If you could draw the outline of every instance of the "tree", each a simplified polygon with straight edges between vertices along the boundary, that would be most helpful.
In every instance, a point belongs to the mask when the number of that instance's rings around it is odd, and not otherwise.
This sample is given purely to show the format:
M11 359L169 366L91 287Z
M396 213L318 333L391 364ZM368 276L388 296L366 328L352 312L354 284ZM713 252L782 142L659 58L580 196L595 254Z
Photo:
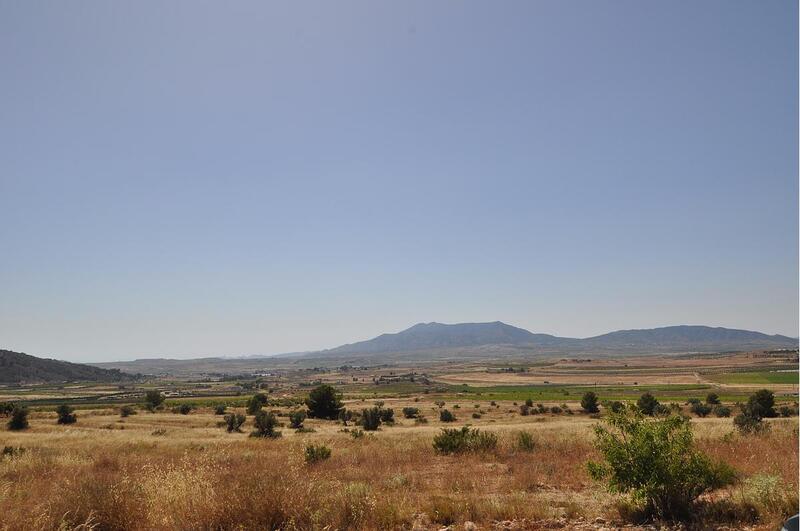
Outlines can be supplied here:
M774 408L775 401L773 392L766 389L762 389L750 396L746 405L746 408L750 410L752 414L761 418L773 418L777 416L777 414Z
M71 424L77 422L77 416L73 413L74 409L66 404L62 404L57 407L56 410L58 416L57 423L60 424Z
M165 398L159 390L148 390L145 395L145 405L148 410L152 412L156 409L161 406L165 399Z
M259 437L276 438L281 436L281 432L275 430L275 428L279 426L277 418L274 413L262 410L256 412L254 419L254 426L255 430L251 433L251 437Z
M583 396L581 400L581 405L582 409L588 413L596 413L599 411L598 402L598 398L596 394L591 391L587 391Z
M241 432L241 427L245 422L246 418L244 414L240 414L231 413L224 416L227 432Z
M637 404L638 408L644 415L653 416L659 403L655 397L650 393L646 392L638 399Z
M253 415L259 411L266 404L268 400L266 395L262 393L259 393L254 395L248 400L246 410L247 414Z
M677 415L656 419L647 419L641 412L609 414L604 425L595 426L596 445L605 462L588 462L587 467L592 479L605 482L610 491L631 494L634 502L649 516L668 519L689 517L694 501L703 493L730 483L736 478L733 471L727 464L713 462L695 447L689 419Z
M710 405L719 405L720 403L719 396L715 393L712 392L707 395L706 399L706 403Z
M308 417L315 418L335 420L339 417L339 412L343 409L343 405L340 399L340 394L330 385L326 384L322 384L313 389L305 403L308 409Z
M9 430L23 430L29 428L28 417L28 409L24 406L15 406L11 413L11 417L7 424Z

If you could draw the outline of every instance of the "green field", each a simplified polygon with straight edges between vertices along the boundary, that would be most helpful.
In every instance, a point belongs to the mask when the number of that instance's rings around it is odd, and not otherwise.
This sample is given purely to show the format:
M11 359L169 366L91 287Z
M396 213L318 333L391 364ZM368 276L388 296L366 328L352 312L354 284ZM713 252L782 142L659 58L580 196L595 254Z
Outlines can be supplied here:
M738 372L710 375L709 374L708 378L720 383L729 384L798 384L798 371L786 372L756 371L754 372Z

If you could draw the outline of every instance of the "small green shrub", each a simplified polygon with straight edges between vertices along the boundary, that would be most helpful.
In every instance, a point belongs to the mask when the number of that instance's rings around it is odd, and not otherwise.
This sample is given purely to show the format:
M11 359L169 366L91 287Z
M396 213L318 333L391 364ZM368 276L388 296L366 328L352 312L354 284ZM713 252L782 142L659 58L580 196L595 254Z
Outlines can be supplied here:
M690 408L691 412L699 417L705 417L713 411L711 406L698 401L698 402L692 404Z
M363 438L365 434L364 430L356 428L354 429L349 431L350 436L354 439L358 439Z
M401 410L405 418L410 419L416 418L418 417L420 412L419 408L413 407L405 407Z
M7 424L8 430L17 431L26 429L29 427L28 416L28 409L24 406L15 406L11 413L11 417Z
M590 413L595 413L599 412L598 401L597 394L591 391L587 391L583 396L581 400L581 407L585 412Z
M127 417L132 415L136 415L137 413L136 409L133 406L129 405L124 405L120 407L120 416L123 417Z
M478 412L473 412L471 416L472 416L473 419L480 419L482 416L482 414Z
M223 404L219 404L214 407L214 414L217 415L223 415L226 413L227 407Z
M562 408L558 406L553 406L550 408L550 412L553 414L561 414L562 412Z
M277 418L274 413L268 411L258 410L254 416L254 431L250 433L251 437L276 438L281 437L281 432L276 430L279 424Z
M316 462L330 458L331 454L331 449L323 445L316 445L312 444L305 447L305 463L312 464Z
M441 433L434 437L433 447L436 451L443 454L449 454L469 452L487 451L495 449L497 445L497 436L490 432L483 432L477 429L471 429L465 426L460 429L454 428L453 429L443 428Z
M365 431L373 431L378 430L382 422L381 417L381 411L377 406L372 408L362 410L360 424Z
M164 395L158 390L154 389L152 390L148 390L145 394L145 406L147 410L152 412L159 408L163 403L165 399Z
M241 426L245 423L246 417L242 414L230 413L225 415L224 419L227 432L231 433L234 432L241 432Z
M295 411L289 414L289 418L290 424L290 428L297 430L303 428L303 425L306 418L306 413L303 411Z
M392 408L388 408L384 409L379 407L379 413L382 423L393 424L394 422L394 412Z
M530 415L530 411L531 407L526 404L522 404L524 405L519 406L519 411L520 415L525 416L526 416Z
M183 403L178 406L172 409L173 413L177 413L183 415L188 415L193 409L194 411L194 406L191 404L185 403Z
M596 445L604 459L603 463L590 462L587 466L591 477L596 480L605 481L610 491L630 494L634 503L648 516L667 519L688 517L697 498L705 492L731 483L736 478L733 470L726 464L713 462L695 447L689 419L681 416L673 416L651 420L645 418L641 412L627 414L612 414L607 417L604 425L595 426Z
M649 416L653 416L657 412L657 408L660 404L656 398L650 393L646 392L639 398L637 402L637 406L642 414Z
M77 420L77 416L74 412L74 409L70 406L66 404L62 404L56 408L56 412L58 416L57 421L58 424L74 424Z
M340 395L335 388L327 384L322 384L313 389L309 394L309 398L304 402L308 409L308 417L321 419L336 420L343 408Z
M448 410L443 408L440 412L440 421L443 422L452 422L456 421L456 419L455 415Z
M712 392L707 395L706 399L706 403L713 406L714 405L719 405L720 403L719 397L716 393Z
M725 418L730 417L731 412L730 408L722 405L718 405L713 408L714 415L721 418Z
M526 452L530 452L534 450L535 444L533 436L530 432L525 431L521 431L516 433L515 440L515 445L516 449Z
M267 396L263 393L259 393L254 395L249 399L247 403L246 410L247 414L251 415L255 415L263 406L267 404L268 400Z

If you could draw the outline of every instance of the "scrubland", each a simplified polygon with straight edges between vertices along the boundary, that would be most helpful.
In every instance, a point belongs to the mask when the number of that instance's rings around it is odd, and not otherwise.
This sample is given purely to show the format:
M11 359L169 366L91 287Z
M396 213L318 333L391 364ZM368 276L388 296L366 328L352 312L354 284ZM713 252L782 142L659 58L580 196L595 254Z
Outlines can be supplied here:
M219 425L222 418L209 408L200 408L187 415L143 412L122 419L113 408L78 411L78 422L68 426L56 425L54 412L31 412L29 429L20 432L0 431L0 447L8 447L0 461L0 529L438 529L442 526L533 529L620 526L634 523L622 496L610 493L588 476L586 462L598 458L591 429L599 420L583 414L519 416L513 403L461 402L453 428L469 424L498 435L498 446L492 451L447 455L435 453L431 440L442 429L432 399L418 401L388 400L386 404L397 412L395 424L355 439L340 422L309 419L304 424L314 432L298 433L284 425L281 438L263 439L248 437L253 417L249 417L243 433L228 433ZM765 434L744 436L734 432L730 417L691 420L699 449L733 466L740 479L733 485L706 495L690 528L775 529L784 517L797 511L798 465L798 424L795 418L769 420L770 428ZM330 458L309 464L304 459L306 444L323 444L332 450ZM429 420L425 425L401 417L400 410L409 404L420 408ZM520 449L516 442L519 431L532 433L533 449ZM346 406L361 408L361 401ZM470 413L483 411L477 420ZM288 409L270 408L285 414Z

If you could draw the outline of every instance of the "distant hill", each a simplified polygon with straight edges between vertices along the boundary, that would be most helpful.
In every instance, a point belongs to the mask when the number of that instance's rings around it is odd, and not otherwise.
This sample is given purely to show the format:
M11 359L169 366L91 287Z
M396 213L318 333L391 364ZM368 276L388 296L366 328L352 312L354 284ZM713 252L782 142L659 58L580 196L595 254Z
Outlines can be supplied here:
M515 327L498 321L489 323L475 323L445 324L433 322L417 324L401 332L384 334L369 340L345 345L324 351L333 354L342 352L357 353L403 352L424 349L439 349L488 345L530 345L535 344L548 345L557 343L561 338L545 334L535 334L521 328Z
M649 353L766 349L777 348L797 348L798 339L744 330L683 325L641 330L621 330L598 336L580 339L533 333L501 322L449 324L431 322L417 324L398 333L383 334L372 339L304 355L317 357L332 356L344 354L372 355L426 351L448 351L451 355L454 349L471 349L490 346L509 346L550 352Z
M79 381L95 381L112 382L130 380L133 376L123 373L116 369L103 369L87 365L37 357L22 353L5 350L0 350L0 384Z

